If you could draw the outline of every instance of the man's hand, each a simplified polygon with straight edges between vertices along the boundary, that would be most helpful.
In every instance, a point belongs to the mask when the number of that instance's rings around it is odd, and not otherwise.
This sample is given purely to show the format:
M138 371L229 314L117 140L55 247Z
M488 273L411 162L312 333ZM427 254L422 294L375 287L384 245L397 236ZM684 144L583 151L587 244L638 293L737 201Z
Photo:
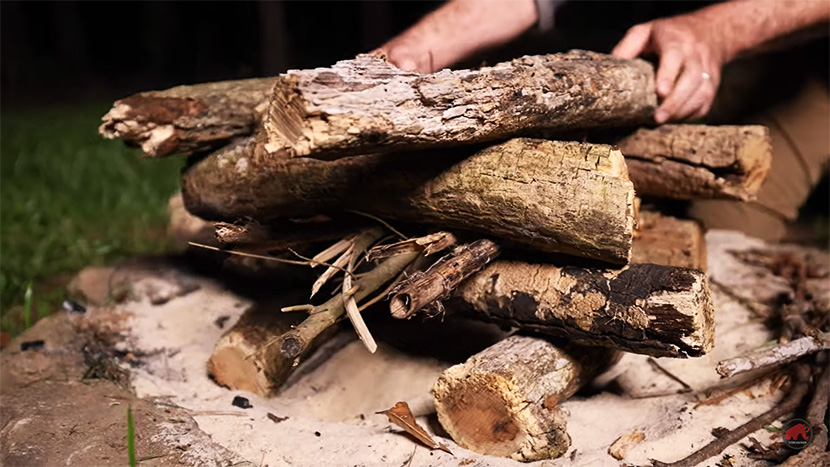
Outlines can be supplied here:
M659 65L656 76L656 86L658 95L663 101L655 113L655 121L660 124L670 120L682 120L699 118L707 114L711 107L720 81L721 69L726 60L725 53L719 48L719 35L699 19L690 15L686 15L649 22L632 27L611 53L620 58L632 59L644 53L656 53L659 58Z
M537 13L534 0L452 0L422 19L406 31L372 52L383 53L389 61L404 70L422 73L430 73L446 67L488 48L501 45L514 39L532 27L537 22Z

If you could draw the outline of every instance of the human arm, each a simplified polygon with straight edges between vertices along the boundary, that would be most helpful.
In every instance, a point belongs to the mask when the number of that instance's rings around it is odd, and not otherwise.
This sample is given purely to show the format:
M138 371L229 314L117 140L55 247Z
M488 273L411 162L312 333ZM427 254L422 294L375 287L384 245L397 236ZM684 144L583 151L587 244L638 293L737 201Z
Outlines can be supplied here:
M401 69L423 73L433 72L469 57L482 50L508 42L516 38L536 24L538 16L535 0L451 0L424 18L401 34L376 50L386 55L387 59Z
M705 8L689 14L649 22L632 27L612 52L616 56L630 59L645 53L656 53L660 60L656 78L657 93L663 100L655 115L656 123L704 116L710 109L720 80L721 66L737 58L766 50L771 44L810 28L830 21L830 2L825 0L772 1L768 0L734 0Z

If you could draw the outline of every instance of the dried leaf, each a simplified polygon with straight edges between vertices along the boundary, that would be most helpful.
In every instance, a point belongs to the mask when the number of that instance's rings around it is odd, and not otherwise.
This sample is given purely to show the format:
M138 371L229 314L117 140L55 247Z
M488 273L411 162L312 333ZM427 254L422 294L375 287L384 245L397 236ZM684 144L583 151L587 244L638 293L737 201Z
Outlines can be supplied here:
M402 401L391 408L377 413L387 415L389 421L403 429L419 441L432 450L439 449L451 454L451 451L443 444L435 442L430 436L416 421L407 403Z
M636 430L628 434L623 435L616 439L608 449L608 454L618 460L623 460L630 449L641 443L645 438L645 433Z

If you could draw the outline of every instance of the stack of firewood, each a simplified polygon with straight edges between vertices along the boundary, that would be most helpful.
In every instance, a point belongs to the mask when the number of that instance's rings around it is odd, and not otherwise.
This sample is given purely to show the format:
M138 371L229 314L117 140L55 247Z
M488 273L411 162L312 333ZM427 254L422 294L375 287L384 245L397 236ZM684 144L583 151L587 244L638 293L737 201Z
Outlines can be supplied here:
M312 297L339 279L334 296L277 311L248 313L219 341L207 367L218 383L264 395L274 395L299 361L332 335L337 323L347 316L368 350L378 347L360 312L369 307L384 308L396 319L449 312L518 328L519 332L447 370L433 388L440 423L458 444L479 452L528 460L559 456L571 443L558 404L617 359L617 350L680 358L704 355L713 345L713 310L705 274L705 245L698 224L640 210L637 195L678 199L721 198L751 200L770 167L770 144L765 127L669 125L647 130L656 102L651 64L586 52L564 54L526 57L478 70L445 70L427 75L401 71L377 56L361 56L326 68L292 71L276 78L206 84L138 94L118 101L104 119L101 134L140 146L148 157L191 154L181 180L184 205L191 214L216 222L217 246L226 253L319 267L323 272L312 286ZM407 237L392 226L406 226Z

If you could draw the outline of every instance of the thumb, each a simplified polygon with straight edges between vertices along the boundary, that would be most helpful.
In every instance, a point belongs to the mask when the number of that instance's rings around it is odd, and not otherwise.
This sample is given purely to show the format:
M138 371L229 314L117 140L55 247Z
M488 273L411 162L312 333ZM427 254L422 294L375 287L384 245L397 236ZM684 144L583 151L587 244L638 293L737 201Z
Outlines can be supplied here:
M623 38L612 51L612 55L618 58L629 59L635 58L648 50L652 28L652 23L643 23L630 28Z

